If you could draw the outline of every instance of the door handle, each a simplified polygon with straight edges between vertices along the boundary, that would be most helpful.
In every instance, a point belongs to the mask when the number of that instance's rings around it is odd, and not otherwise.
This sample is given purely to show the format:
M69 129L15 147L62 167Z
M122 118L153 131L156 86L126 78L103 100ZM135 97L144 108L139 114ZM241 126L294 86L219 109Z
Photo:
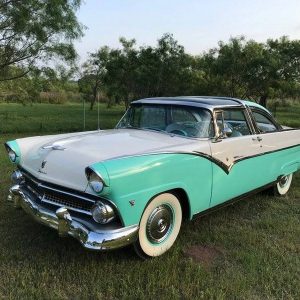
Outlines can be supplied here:
M253 136L252 141L257 141L261 142L262 140L262 138L258 136L259 137L254 137Z

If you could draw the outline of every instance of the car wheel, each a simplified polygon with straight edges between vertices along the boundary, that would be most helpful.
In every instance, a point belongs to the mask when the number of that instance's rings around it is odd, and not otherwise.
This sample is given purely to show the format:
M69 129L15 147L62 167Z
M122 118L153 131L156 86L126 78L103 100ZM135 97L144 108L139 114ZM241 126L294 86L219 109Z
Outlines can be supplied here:
M277 195L281 196L286 195L290 188L293 176L293 174L288 174L290 175L283 176L276 185L275 188L275 195Z
M178 198L172 194L168 193L164 193L155 197L148 205L144 211L140 223L138 238L134 246L136 252L140 257L144 259L159 256L166 252L174 243L179 233L182 220L182 209Z

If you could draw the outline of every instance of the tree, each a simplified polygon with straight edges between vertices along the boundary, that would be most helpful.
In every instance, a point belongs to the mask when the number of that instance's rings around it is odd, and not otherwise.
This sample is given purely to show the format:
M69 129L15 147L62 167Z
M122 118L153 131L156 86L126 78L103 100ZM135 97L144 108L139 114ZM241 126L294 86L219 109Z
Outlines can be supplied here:
M199 58L204 71L204 78L207 82L210 92L231 97L250 98L254 99L262 105L267 107L267 99L274 94L294 95L299 89L300 71L300 41L291 41L287 38L283 37L278 40L268 40L267 43L258 43L252 40L247 41L243 36L239 38L231 38L228 43L219 42L219 47L211 50Z
M174 38L172 34L167 33L162 36L158 41L158 45L156 51L159 58L158 62L159 62L157 73L156 75L157 79L156 94L159 96L163 96L184 95L189 84L189 80L190 64L191 62L188 55L185 52L184 47L177 42Z
M110 49L106 45L94 53L90 53L88 61L83 65L84 70L83 77L78 81L80 90L85 96L88 100L90 94L92 96L90 109L92 110L95 103L97 99L100 88L103 83L104 78L107 71L107 65L109 58L109 53Z
M108 98L108 104L123 102L127 108L130 102L134 99L146 97L183 95L214 95L254 99L266 107L268 97L281 96L292 96L299 95L300 83L300 41L290 41L284 37L278 40L270 40L265 43L259 43L252 40L247 40L243 37L232 38L227 42L219 42L218 46L199 56L188 55L183 48L174 38L171 34L164 34L158 41L156 46L149 46L137 47L135 40L120 39L121 49L111 49L104 46L94 53L90 54L89 58L84 67L83 77L80 81L81 89L91 101L91 109L96 99L96 95L100 92Z
M137 65L136 57L137 53L134 48L135 40L127 40L124 38L120 38L120 42L122 46L122 50L116 49L111 49L107 46L101 47L98 51L89 54L89 59L83 64L83 76L79 81L80 91L85 94L86 99L91 99L91 108L92 110L97 96L100 91L107 93L105 94L117 102L123 100L127 108L130 99L135 88L136 81L135 72ZM110 99L109 104L112 103Z
M111 59L108 61L107 68L106 84L108 89L108 94L114 97L116 102L122 100L125 104L125 108L127 109L130 103L135 97L138 86L138 78L137 69L139 64L138 59L138 55L139 51L135 47L136 42L135 39L127 40L122 36L119 41L120 41L122 47L121 50L111 50Z
M83 76L79 83L84 91L95 94L95 91L105 93L109 100L109 105L113 102L124 102L126 109L133 99L152 96L169 96L181 94L191 93L191 86L190 82L193 75L191 65L193 60L192 56L186 54L183 47L175 40L171 34L165 34L159 39L156 47L146 46L137 48L135 39L129 40L120 37L121 49L110 49L104 46L94 53L90 54L88 59L84 66ZM95 97L92 98L91 105L91 109L93 106Z
M77 21L76 12L80 5L82 0L2 0L0 3L0 81L10 80L22 77L30 71L35 65L38 60L47 59L51 57L56 57L63 58L65 62L73 60L76 56L72 41L82 36L83 26ZM18 67L16 72L14 66Z

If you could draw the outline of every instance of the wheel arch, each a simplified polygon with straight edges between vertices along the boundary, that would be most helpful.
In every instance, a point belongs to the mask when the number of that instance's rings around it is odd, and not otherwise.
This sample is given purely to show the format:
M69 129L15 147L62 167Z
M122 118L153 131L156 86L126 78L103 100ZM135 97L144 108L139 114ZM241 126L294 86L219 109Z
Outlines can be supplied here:
M182 188L176 188L163 192L166 193L170 193L177 197L181 205L183 218L185 220L191 220L192 216L190 203L188 195L186 191Z
M180 203L182 210L183 221L184 220L191 220L192 218L192 214L191 210L190 201L187 192L182 188L175 188L167 190L158 193L152 196L148 201L143 210L142 215L147 207L151 202L154 199L159 195L167 193L172 194L176 197L177 197Z

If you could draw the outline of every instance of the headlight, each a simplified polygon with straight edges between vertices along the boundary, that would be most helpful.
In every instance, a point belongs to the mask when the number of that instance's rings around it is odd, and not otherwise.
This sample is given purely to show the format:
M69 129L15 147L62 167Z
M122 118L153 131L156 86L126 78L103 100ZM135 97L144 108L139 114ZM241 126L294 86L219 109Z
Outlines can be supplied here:
M20 149L17 142L15 141L9 141L4 144L8 154L9 158L12 163L18 164L20 161Z
M8 149L8 154L9 158L13 163L16 162L17 156L15 152L11 149Z
M104 183L102 178L96 173L93 170L87 167L86 174L88 181L89 185L92 189L94 192L98 193L102 192L103 189L105 184Z
M113 220L115 216L114 212L112 207L99 201L92 207L91 211L93 219L98 223L105 224Z

